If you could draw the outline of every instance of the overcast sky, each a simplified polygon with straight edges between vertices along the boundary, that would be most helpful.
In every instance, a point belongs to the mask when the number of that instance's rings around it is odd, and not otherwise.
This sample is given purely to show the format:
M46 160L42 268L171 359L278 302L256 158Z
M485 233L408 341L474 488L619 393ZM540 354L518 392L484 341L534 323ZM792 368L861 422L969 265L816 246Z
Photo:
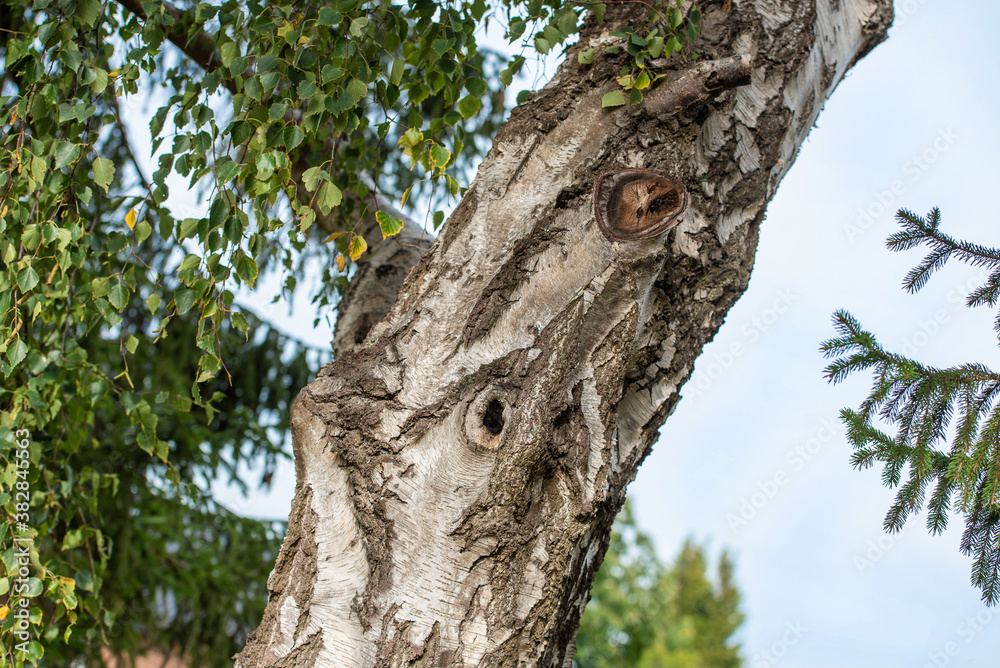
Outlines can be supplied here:
M1000 180L1000 139L996 119L1000 103L999 6L991 0L904 0L896 3L897 21L888 40L861 62L835 92L770 206L749 289L732 310L715 340L705 348L679 405L629 491L641 528L652 534L662 558L671 559L687 535L734 551L747 620L741 635L749 668L889 668L999 665L1000 610L987 611L969 580L971 561L958 550L963 523L957 518L945 535L929 537L920 518L912 519L901 536L887 537L880 527L894 492L881 486L880 469L854 472L837 412L862 401L871 379L859 376L836 388L823 382L820 343L834 334L829 318L837 308L847 308L889 348L941 366L977 360L1000 368L990 310L969 311L961 303L979 273L957 264L938 274L916 297L902 292L899 283L921 253L893 254L885 249L885 237L897 229L892 214L900 206L922 213L940 205L946 232L990 245L1000 245L992 200ZM294 484L294 468L281 467L272 493L246 501L227 493L227 504L242 513L286 519ZM329 329L308 336L317 345L329 345Z

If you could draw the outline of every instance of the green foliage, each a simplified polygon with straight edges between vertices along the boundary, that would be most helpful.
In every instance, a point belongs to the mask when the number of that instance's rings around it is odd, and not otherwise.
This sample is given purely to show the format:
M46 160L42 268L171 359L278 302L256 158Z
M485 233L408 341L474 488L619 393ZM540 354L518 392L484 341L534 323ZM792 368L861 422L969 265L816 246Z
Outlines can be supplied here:
M686 542L673 565L668 569L658 559L649 537L639 530L627 504L616 521L609 548L591 591L591 597L582 619L577 641L577 654L574 664L580 668L617 668L624 665L642 668L737 668L742 665L738 646L730 639L744 619L739 610L740 595L733 581L733 562L725 551L719 561L717 583L708 579L705 550L691 541Z
M263 584L278 543L280 528L227 514L205 490L221 474L244 486L239 467L257 463L269 471L286 452L288 403L322 357L272 330L239 302L266 277L277 281L288 299L308 272L319 319L336 303L355 262L363 262L370 242L398 234L403 221L382 211L369 216L364 203L373 187L427 207L427 222L442 224L444 203L460 195L474 164L487 149L505 113L503 90L526 63L522 54L508 60L478 46L477 34L491 16L506 23L509 41L545 53L574 38L590 8L601 21L605 6L554 0L452 3L339 0L330 3L150 2L102 3L95 0L1 0L0 10L0 256L0 502L5 518L0 530L0 625L6 661L66 665L77 659L95 661L101 646L120 652L177 647L203 665L224 665L263 607ZM653 66L694 40L700 15L669 0L652 4L645 24L619 30L623 89L634 104L658 76ZM133 150L126 120L142 102L147 103L153 168L148 177ZM14 538L32 538L31 575L24 589L17 586ZM30 598L29 642L11 653L15 606ZM23 432L30 458L17 458ZM219 572L220 554L233 571ZM379 230L362 226L373 217Z
M837 357L824 371L828 380L836 384L856 371L873 371L872 391L857 410L845 409L840 412L855 451L851 462L860 469L883 463L883 484L899 491L884 520L886 531L899 532L907 518L927 505L927 529L934 534L944 531L952 511L964 514L966 526L961 543L963 553L974 556L972 584L982 590L984 602L995 605L1000 597L1000 407L996 400L1000 392L1000 376L978 362L945 369L934 368L882 348L874 336L846 311L838 311L833 318L839 337L825 342L821 348L827 357ZM954 239L940 230L941 214L937 208L924 218L902 209L896 216L903 229L887 239L890 250L901 251L927 245L930 253L905 277L904 288L911 293L922 289L932 274L953 257L991 272L985 284L968 295L967 306L996 305L1000 299L1000 250ZM881 430L878 421L897 428L894 436ZM995 326L1000 335L1000 315Z
M628 27L614 29L611 34L621 39L621 42L604 47L605 54L617 55L623 48L630 58L622 67L617 78L620 89L605 94L602 99L602 108L626 105L626 94L629 104L640 104L643 99L643 91L665 76L665 72L657 72L674 53L684 54L697 39L701 20L701 13L696 2L692 2L686 13L683 9L683 0L664 0L650 5L648 24L636 28ZM587 66L593 62L595 48L582 50L578 55L578 61Z
M222 329L222 349L229 362L233 385L221 378L209 379L197 387L213 401L197 413L185 395L199 367L198 357L188 344L196 336L197 317L177 318L171 324L168 337L155 343L139 338L129 358L129 372L143 383L132 392L104 380L118 364L120 343L94 333L77 341L78 350L97 361L94 373L84 377L86 398L68 395L59 419L29 431L31 462L25 478L32 496L33 573L47 585L44 597L31 600L42 616L37 620L47 665L66 665L72 656L96 656L102 645L123 651L179 645L205 665L222 665L241 645L244 637L257 623L266 598L264 584L284 530L278 523L264 523L232 516L198 491L200 481L224 475L236 476L238 467L254 460L270 472L284 453L278 435L287 431L288 403L311 372L302 349L248 315L246 321L261 337L250 345L238 331ZM154 422L169 465L146 451L156 445L144 439L134 416ZM135 298L122 310L125 320L141 319L143 308ZM0 529L6 566L13 553L6 522ZM0 456L7 477L14 466L13 452L6 448ZM8 427L0 427L4 447L13 441ZM169 475L184 482L176 486L166 481ZM63 371L56 382L70 375Z

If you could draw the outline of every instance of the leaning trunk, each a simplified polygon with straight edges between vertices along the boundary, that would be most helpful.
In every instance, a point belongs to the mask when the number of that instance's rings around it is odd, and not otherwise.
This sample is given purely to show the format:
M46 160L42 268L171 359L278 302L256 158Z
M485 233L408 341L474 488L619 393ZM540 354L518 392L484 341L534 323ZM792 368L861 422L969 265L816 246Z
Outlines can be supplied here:
M829 95L851 65L883 39L892 15L891 0L735 0L703 4L703 34L696 46L700 59L676 67L638 106L601 109L622 64L618 56L601 55L613 28L637 17L610 5L606 24L589 26L549 85L515 110L443 232L410 273L389 313L370 331L339 346L340 355L297 397L292 414L298 483L287 537L269 582L271 595L264 619L236 663L241 667L498 666L569 666L576 630L626 489L676 403L696 357L748 283L764 210ZM343 306L345 321L358 322L350 310L365 308L365 284L358 283ZM593 65L577 65L576 50L598 46ZM388 254L386 262L411 262L417 254ZM358 274L378 290L377 271Z

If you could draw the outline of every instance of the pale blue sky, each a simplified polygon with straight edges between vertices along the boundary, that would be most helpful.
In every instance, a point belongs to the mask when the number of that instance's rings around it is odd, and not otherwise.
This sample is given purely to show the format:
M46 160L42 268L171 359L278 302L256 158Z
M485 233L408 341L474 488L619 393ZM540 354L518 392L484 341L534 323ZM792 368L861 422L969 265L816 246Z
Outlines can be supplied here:
M835 92L769 209L749 290L730 313L717 338L705 350L676 410L630 491L640 524L654 535L664 557L689 533L735 549L748 619L742 635L751 667L880 668L914 666L995 666L1000 664L1000 611L982 614L996 620L977 631L964 621L985 609L969 582L970 560L959 553L960 520L943 536L929 537L919 517L894 541L883 534L880 524L894 493L881 486L879 469L856 473L848 463L851 452L836 417L840 407L861 403L871 379L863 376L833 388L820 380L824 361L816 348L833 333L829 318L836 308L847 308L887 346L941 366L979 360L1000 367L990 310L968 311L959 300L976 271L955 264L914 297L898 287L921 253L893 254L884 248L885 237L896 229L891 213L902 206L921 213L940 205L946 231L1000 246L992 196L1000 176L996 111L1000 106L1000 59L995 34L1000 25L1000 9L993 2L921 2L896 2L900 19L887 41L861 62ZM744 499L761 505L744 526L727 520L739 515ZM885 212L859 223L860 211L879 212L880 198L890 203ZM808 628L800 636L786 631L788 622ZM782 657L762 655L773 646ZM774 496L752 498L762 488Z
M841 407L862 401L870 379L862 376L835 388L824 383L819 343L833 335L829 317L836 308L849 308L887 346L941 366L977 360L1000 368L991 311L971 312L959 303L977 272L955 264L913 297L898 287L921 253L893 254L884 249L884 238L896 229L891 213L901 205L923 214L934 205L942 207L946 232L1000 246L992 198L1000 181L1000 137L995 119L1000 102L999 6L988 0L905 0L897 3L898 20L887 41L860 63L834 94L769 208L750 287L699 360L679 406L629 491L641 527L653 535L662 558L671 559L687 534L734 550L747 620L741 634L749 668L914 668L956 666L992 667L1000 664L1000 609L987 612L969 581L970 559L959 554L960 518L943 536L929 537L919 517L898 537L886 538L880 524L894 493L881 486L879 469L855 472L837 415ZM247 501L228 496L230 506L246 514L285 518L295 481L291 465L280 468L273 493ZM745 501L760 506L742 525L734 522ZM309 341L327 346L329 329L309 332ZM889 206L859 225L860 211L878 212L881 197Z

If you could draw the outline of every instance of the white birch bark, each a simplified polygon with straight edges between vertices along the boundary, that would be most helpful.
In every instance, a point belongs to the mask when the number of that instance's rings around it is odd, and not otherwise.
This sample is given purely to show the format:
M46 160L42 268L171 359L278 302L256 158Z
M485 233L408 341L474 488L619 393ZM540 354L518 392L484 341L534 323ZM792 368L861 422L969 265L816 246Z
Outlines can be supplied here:
M367 335L356 325L331 364L297 397L292 414L298 483L288 535L269 583L271 596L263 622L236 663L243 668L270 666L365 668L376 666L569 666L580 616L626 488L671 411L696 357L747 284L764 210L831 92L849 68L883 38L893 15L890 0L737 0L703 3L702 60L680 67L637 107L602 110L600 102L622 63L600 53L590 68L577 65L576 50L612 42L608 33L625 11L610 5L606 25L589 27L548 86L513 112L456 212L405 281L391 310ZM599 176L626 168L654 169L685 183L691 204L677 229L656 238L610 242L596 226L592 193ZM369 270L343 305L345 322L358 322L368 289L386 291ZM417 257L386 253L384 263L405 270Z

